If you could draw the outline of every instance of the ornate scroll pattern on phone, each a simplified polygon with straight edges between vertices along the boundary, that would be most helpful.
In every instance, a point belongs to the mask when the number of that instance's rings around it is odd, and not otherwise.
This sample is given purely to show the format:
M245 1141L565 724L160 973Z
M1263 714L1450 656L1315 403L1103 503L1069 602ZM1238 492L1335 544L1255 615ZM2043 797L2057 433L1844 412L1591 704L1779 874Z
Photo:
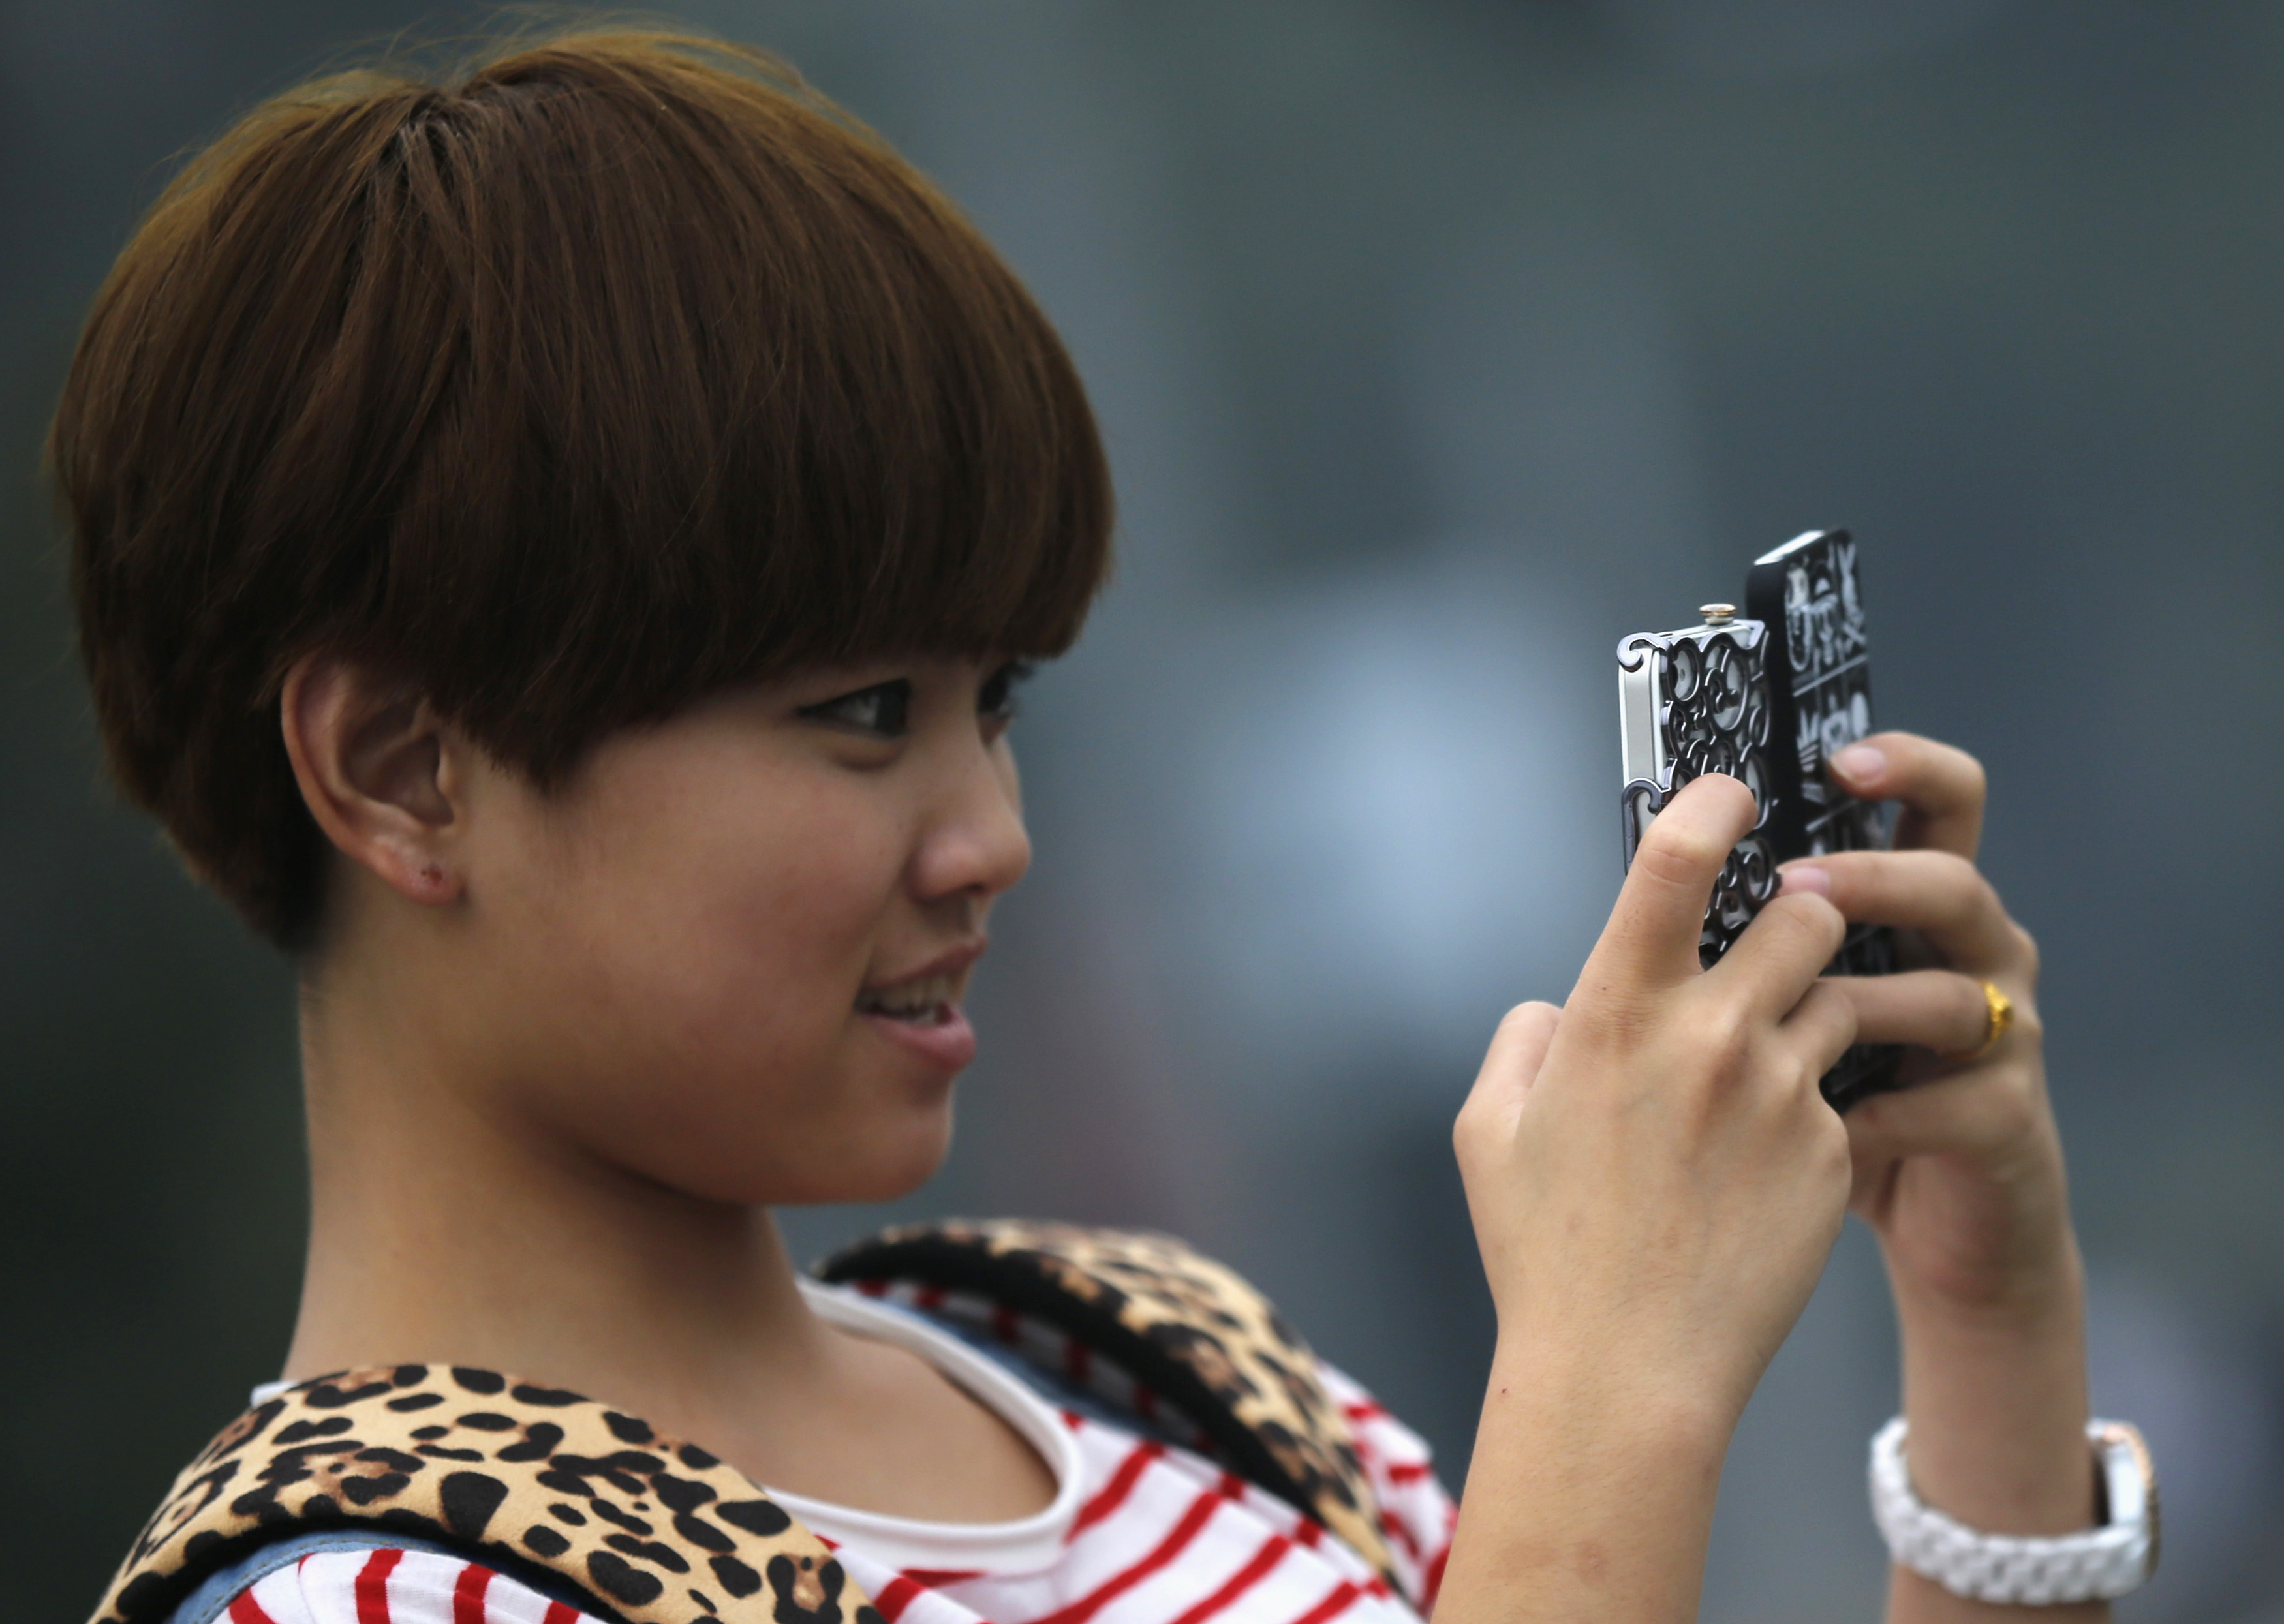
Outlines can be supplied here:
M1752 790L1760 818L1725 863L1700 939L1701 964L1709 968L1718 960L1776 889L1775 866L1764 835L1771 808L1770 786L1764 781L1763 752L1770 738L1772 710L1763 658L1764 628L1756 621L1669 634L1643 634L1627 638L1618 650L1621 666L1634 671L1644 658L1658 660L1660 729L1667 768L1661 781L1639 777L1625 785L1622 805L1629 861L1644 827L1672 795L1693 778L1711 772L1737 777Z

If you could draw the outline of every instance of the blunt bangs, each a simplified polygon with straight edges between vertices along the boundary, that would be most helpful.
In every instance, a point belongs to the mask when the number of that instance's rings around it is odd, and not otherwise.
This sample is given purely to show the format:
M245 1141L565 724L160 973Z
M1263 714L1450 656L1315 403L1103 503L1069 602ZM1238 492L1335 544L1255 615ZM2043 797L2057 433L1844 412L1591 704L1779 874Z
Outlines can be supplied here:
M261 106L176 179L121 258L90 315L54 426L51 460L71 525L82 646L115 776L162 823L192 866L276 941L301 946L315 929L325 847L294 786L275 713L279 682L295 659L328 647L405 682L505 761L550 784L613 730L667 716L709 691L806 665L910 653L1053 656L1071 644L1107 569L1112 495L1095 423L1067 352L1021 283L946 200L875 137L763 54L690 36L619 33L572 35L514 51L444 86L372 72L326 79Z

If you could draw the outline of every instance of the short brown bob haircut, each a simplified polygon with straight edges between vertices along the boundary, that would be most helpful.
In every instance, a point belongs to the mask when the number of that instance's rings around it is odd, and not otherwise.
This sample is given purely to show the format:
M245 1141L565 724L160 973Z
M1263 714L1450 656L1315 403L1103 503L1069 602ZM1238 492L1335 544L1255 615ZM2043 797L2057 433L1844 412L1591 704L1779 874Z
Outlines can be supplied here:
M51 435L51 468L68 521L82 648L111 766L129 797L159 818L193 871L289 951L316 941L327 849L293 778L276 711L282 676L307 652L330 648L425 697L499 759L551 785L598 739L734 683L810 664L907 654L1049 656L1069 645L1107 570L1113 504L1098 431L1068 353L1018 279L941 194L878 139L765 54L687 35L579 32L512 47L442 82L377 69L328 77L263 103L186 167L144 221L102 288L76 352Z

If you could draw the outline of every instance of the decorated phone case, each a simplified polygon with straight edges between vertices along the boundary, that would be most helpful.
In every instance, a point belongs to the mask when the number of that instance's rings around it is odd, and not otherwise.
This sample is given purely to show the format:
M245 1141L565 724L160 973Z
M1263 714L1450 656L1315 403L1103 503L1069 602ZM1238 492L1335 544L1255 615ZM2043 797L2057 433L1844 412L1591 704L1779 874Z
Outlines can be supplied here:
M1619 644L1623 768L1622 825L1624 864L1630 868L1641 837L1673 794L1696 777L1713 772L1736 777L1753 790L1760 819L1733 850L1718 878L1701 930L1700 961L1707 970L1718 961L1776 890L1776 852L1770 840L1773 807L1769 787L1773 715L1766 668L1767 627L1758 621L1737 619L1733 605L1706 605L1703 625L1664 633L1635 633Z
M1621 815L1624 863L1630 867L1642 834L1670 798L1693 778L1712 771L1739 777L1755 794L1759 817L1724 864L1701 929L1700 960L1708 969L1717 963L1778 889L1777 866L1795 857L1888 846L1888 827L1879 807L1848 797L1831 784L1825 766L1831 755L1872 730L1867 639L1855 544L1845 531L1810 531L1756 561L1748 576L1743 618L1729 605L1708 605L1700 626L1627 636L1619 644L1623 773ZM1897 1084L1900 1051L1892 1045L1856 1045L1821 1081L1825 1096L1838 1110ZM1881 927L1853 926L1827 974L1884 974L1896 968L1892 933Z

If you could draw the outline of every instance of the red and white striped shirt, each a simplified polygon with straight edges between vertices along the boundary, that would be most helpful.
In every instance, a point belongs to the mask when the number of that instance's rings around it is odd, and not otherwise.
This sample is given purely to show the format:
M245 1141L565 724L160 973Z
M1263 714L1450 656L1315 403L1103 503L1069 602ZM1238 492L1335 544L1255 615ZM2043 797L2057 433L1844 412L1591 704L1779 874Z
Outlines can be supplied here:
M889 1624L1412 1624L1432 1607L1457 1511L1435 1477L1426 1445L1335 1369L1322 1368L1326 1387L1349 1417L1360 1458L1377 1491L1402 1596L1318 1523L1192 1451L1079 1413L1052 1410L1026 1388L1011 1399L1012 1379L949 1333L896 1315L894 1339L920 1350L1029 1437L1045 1420L1062 1434L1043 1454L1058 1472L1060 1519L1043 1542L1035 1519L1005 1527L1025 1534L994 1549L991 1527L899 1523L784 1495L789 1508L825 1541ZM481 1565L423 1550L321 1550L262 1578L236 1598L225 1614L232 1624L592 1624L586 1614ZM838 1291L811 1297L830 1318L854 1328L886 1312ZM946 1536L963 1565L950 1568L914 1564L931 1534ZM997 1316L997 1330L1011 1343L1053 1335L1043 1327ZM981 1308L929 1294L936 1313ZM869 1530L900 1528L906 1537L867 1539ZM990 1368L997 1384L977 1376L976 1363Z

